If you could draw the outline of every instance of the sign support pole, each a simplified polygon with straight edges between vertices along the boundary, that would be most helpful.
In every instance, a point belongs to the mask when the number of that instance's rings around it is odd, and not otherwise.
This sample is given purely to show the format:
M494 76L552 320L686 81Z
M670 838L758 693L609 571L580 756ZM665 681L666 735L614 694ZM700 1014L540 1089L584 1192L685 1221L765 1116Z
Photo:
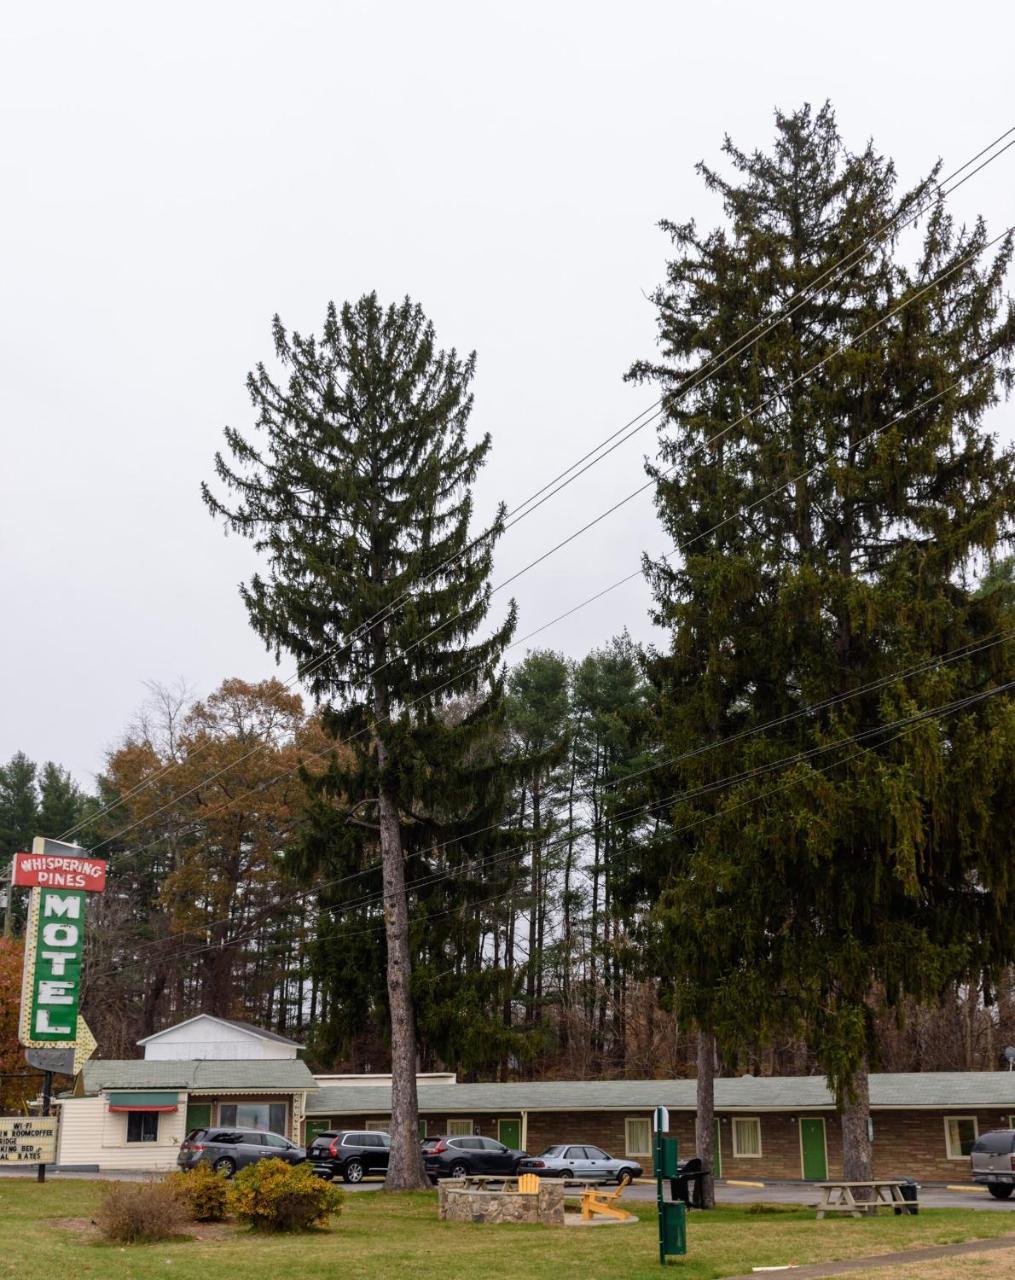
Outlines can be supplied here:
M42 1117L49 1117L50 1111L53 1076L53 1071L46 1070L44 1074L42 1093L42 1104L41 1113ZM40 1163L37 1168L37 1180L40 1184L46 1181L46 1163Z
M665 1266L667 1253L666 1240L666 1230L663 1188L663 1123L662 1108L656 1108L654 1119L653 1157L656 1176L657 1192L657 1199L659 1258L660 1264Z
M13 858L6 874L6 882L5 903L3 935L7 938L13 937L13 906L12 902L14 885L14 862Z

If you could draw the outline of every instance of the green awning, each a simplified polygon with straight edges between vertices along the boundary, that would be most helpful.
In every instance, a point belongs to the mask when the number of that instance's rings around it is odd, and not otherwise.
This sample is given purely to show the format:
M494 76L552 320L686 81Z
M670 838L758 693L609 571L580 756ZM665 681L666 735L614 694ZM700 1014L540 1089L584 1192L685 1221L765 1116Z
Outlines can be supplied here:
M145 1111L168 1112L178 1110L178 1091L111 1091L107 1094L108 1110L113 1111Z

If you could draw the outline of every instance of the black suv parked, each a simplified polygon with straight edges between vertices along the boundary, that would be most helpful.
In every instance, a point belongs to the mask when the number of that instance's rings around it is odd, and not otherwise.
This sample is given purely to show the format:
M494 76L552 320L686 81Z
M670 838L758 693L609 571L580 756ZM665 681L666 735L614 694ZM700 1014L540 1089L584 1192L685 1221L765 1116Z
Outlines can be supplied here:
M316 1173L329 1179L340 1176L348 1183L359 1183L366 1175L386 1172L389 1164L390 1141L388 1133L376 1131L340 1131L325 1131L316 1136L307 1151L307 1158Z
M306 1151L281 1135L270 1132L231 1128L200 1128L191 1131L181 1144L177 1160L178 1166L186 1171L201 1163L209 1164L215 1171L230 1177L239 1169L264 1158L280 1158L292 1164L300 1163L306 1159Z
M508 1148L494 1139L475 1136L447 1136L427 1139L423 1145L424 1166L431 1177L463 1177L471 1174L515 1176L519 1162L527 1156L525 1152Z

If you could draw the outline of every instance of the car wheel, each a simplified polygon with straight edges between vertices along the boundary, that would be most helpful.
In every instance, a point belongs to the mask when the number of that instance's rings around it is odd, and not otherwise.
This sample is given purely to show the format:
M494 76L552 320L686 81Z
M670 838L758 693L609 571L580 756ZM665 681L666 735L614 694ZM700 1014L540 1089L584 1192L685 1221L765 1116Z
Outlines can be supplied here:
M616 1176L616 1181L619 1186L623 1182L625 1178L629 1178L633 1182L635 1174L633 1170L628 1168L620 1169Z
M451 1178L464 1178L468 1176L469 1170L468 1165L461 1161L457 1161L449 1168L449 1174Z
M988 1190L991 1196L1000 1200L1005 1200L1011 1198L1013 1191L1013 1184L988 1184Z
M574 1178L574 1172L570 1169L562 1169L558 1171L558 1177L562 1179Z
M230 1178L236 1173L236 1161L229 1157L220 1157L213 1162L212 1167L214 1172L226 1178Z
M345 1165L343 1171L343 1177L345 1182L354 1184L362 1181L364 1176L364 1167L362 1162L357 1159L350 1159Z

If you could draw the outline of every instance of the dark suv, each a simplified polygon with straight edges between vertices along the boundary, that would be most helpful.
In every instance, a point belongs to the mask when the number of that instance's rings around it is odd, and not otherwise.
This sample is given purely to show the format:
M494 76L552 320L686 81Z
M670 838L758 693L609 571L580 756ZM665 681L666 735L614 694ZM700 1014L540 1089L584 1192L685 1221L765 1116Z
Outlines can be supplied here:
M306 1151L283 1136L276 1133L231 1127L227 1128L201 1128L190 1131L180 1146L177 1163L181 1169L188 1170L201 1163L209 1164L215 1171L230 1177L239 1169L265 1158L278 1158L293 1164L302 1163L306 1158Z
M475 1136L445 1136L426 1140L423 1144L423 1158L426 1171L433 1178L447 1176L459 1178L473 1174L515 1176L519 1161L527 1157L525 1152L508 1148L494 1139Z
M388 1133L377 1131L338 1131L320 1132L307 1149L307 1158L316 1173L329 1179L340 1176L348 1183L358 1183L369 1174L386 1173L389 1161L390 1141Z

